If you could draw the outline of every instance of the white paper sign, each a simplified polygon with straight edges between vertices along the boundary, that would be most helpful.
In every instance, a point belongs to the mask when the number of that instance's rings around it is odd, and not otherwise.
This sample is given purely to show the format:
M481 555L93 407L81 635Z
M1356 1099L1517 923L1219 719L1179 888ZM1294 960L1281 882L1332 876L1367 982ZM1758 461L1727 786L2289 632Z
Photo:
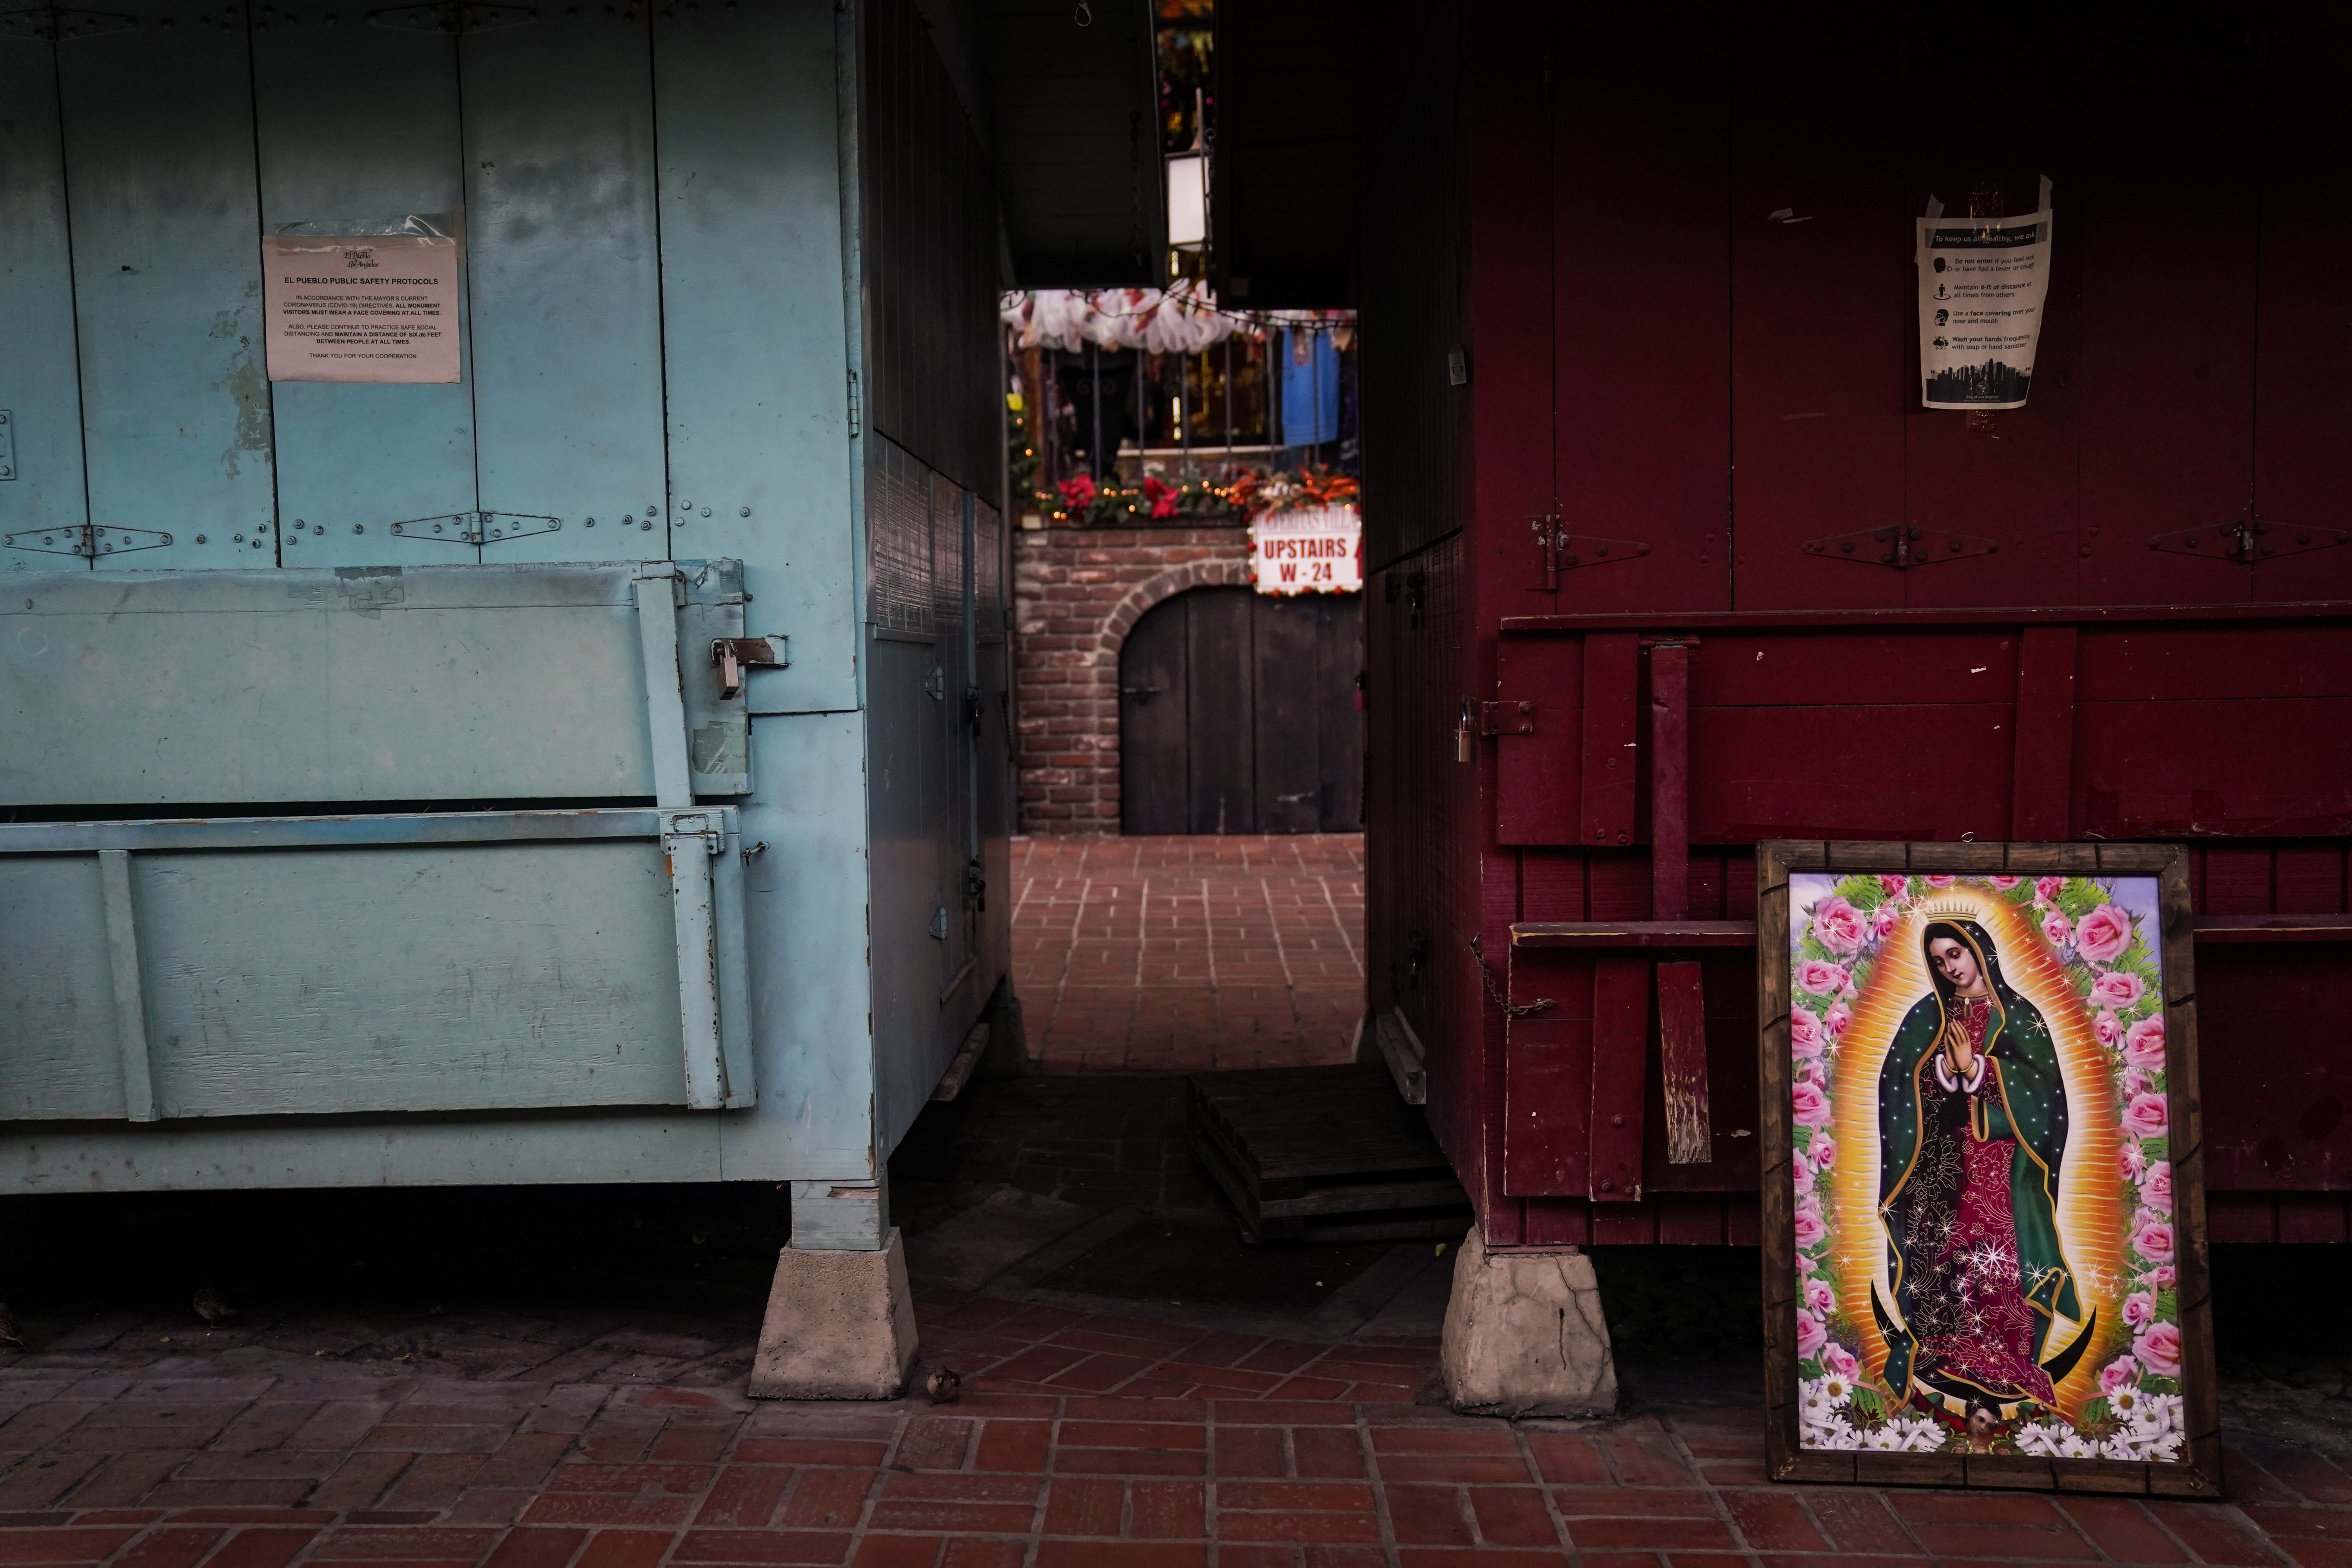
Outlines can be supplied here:
M1931 409L2016 408L2025 405L2030 388L2047 288L2052 218L2045 181L2042 210L2025 216L1998 219L1932 216L1916 219L1918 302L1924 405Z
M425 236L296 237L280 234L266 237L264 262L268 374L272 381L448 384L460 381L457 243L455 238Z
M1286 595L1306 593L1345 593L1360 591L1362 585L1361 524L1356 508L1349 504L1318 509L1269 514L1253 525L1252 565L1255 588L1262 594Z

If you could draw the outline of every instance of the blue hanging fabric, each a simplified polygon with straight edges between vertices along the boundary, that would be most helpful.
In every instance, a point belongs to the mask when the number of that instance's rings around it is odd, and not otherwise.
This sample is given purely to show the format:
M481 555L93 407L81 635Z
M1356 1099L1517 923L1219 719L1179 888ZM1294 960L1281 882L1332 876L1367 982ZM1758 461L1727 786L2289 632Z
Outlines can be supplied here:
M1289 447L1315 445L1337 439L1339 432L1340 399L1339 357L1328 331L1286 329L1283 334L1281 358L1281 405L1282 444Z

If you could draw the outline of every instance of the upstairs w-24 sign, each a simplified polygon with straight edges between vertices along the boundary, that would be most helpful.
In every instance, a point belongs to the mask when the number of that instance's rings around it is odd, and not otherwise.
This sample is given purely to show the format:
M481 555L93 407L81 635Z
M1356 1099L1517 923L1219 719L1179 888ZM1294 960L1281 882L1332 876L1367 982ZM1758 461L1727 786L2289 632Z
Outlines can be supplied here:
M1362 587L1361 524L1354 506L1339 505L1309 510L1273 513L1258 520L1252 527L1253 583L1258 593L1285 595L1310 593L1353 593Z

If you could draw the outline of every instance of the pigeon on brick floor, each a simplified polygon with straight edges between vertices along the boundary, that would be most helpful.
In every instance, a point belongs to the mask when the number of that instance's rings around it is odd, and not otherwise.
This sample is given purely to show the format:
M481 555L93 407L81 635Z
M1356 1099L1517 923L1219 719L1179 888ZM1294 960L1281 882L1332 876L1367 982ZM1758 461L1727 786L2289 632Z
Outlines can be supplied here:
M224 1322L236 1316L236 1309L212 1283L204 1283L196 1289L192 1304L196 1313L210 1325Z
M925 1385L932 1402L937 1405L954 1402L961 1382L960 1373L950 1368L942 1366L932 1371L927 1378Z

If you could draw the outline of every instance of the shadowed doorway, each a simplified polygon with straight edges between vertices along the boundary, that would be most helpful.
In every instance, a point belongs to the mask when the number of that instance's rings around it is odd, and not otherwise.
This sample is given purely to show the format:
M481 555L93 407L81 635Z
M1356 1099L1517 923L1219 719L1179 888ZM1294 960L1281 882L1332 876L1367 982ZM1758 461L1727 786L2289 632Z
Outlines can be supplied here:
M1127 834L1236 834L1351 832L1361 826L1361 721L1356 697L1360 652L1361 595L1307 595L1281 599L1229 585L1198 588L1170 598L1142 616L1126 640L1120 654L1121 818Z

